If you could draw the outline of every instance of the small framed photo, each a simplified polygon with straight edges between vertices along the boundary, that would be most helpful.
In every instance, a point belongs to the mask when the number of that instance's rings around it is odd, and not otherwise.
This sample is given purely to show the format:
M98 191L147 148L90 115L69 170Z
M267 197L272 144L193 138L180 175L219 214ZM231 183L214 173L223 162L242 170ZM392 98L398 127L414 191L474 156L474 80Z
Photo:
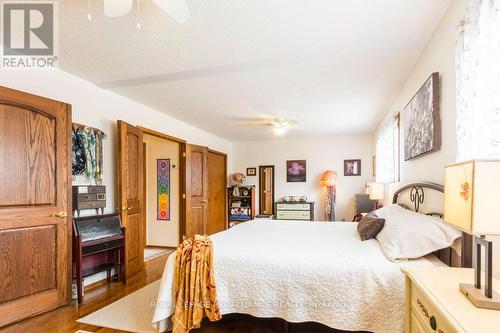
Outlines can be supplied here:
M252 168L247 168L246 171L246 175L249 176L256 176L256 168L254 167L250 167Z
M356 159L352 160L344 160L344 176L361 176L361 160L359 159Z

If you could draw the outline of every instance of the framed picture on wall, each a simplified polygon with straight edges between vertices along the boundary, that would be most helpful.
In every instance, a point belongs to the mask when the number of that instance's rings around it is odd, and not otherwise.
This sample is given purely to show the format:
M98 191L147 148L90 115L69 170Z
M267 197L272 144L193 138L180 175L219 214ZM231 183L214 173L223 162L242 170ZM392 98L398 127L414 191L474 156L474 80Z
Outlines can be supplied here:
M361 176L361 159L353 159L351 160L344 160L344 176Z
M440 108L440 100L439 73L433 73L430 77L419 90L404 109L403 114L404 138L404 142L405 152L404 150L405 161L439 150L441 147L441 131Z
M252 168L247 168L246 171L246 175L249 176L256 176L256 167L250 167Z
M287 182L306 182L306 160L287 160L286 164L287 172Z

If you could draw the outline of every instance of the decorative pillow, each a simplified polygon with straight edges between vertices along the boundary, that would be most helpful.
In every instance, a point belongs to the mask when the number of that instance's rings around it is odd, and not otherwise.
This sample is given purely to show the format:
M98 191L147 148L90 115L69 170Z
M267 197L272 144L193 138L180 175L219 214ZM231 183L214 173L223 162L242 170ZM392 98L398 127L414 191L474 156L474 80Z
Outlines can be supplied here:
M368 240L374 238L381 231L384 226L385 220L379 218L366 215L366 216L362 218L360 222L358 223L357 228L359 235L362 241Z
M376 211L377 217L385 219L384 227L376 236L384 253L390 260L419 258L435 251L451 246L455 239L459 238L461 234L459 231L443 223L441 219L407 210L397 205L390 205Z

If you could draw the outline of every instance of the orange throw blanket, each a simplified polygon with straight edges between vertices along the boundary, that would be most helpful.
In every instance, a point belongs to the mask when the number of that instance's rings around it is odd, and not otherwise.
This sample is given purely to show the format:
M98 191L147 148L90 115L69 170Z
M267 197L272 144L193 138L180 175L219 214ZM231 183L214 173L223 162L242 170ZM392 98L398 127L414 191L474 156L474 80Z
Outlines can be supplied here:
M174 285L173 294L175 305L175 311L172 318L173 326L172 333L187 333L192 329L199 328L202 320L205 315L211 321L216 321L221 319L215 284L215 279L213 267L213 249L211 239L207 236L195 235L194 237L183 241L177 248L174 278Z

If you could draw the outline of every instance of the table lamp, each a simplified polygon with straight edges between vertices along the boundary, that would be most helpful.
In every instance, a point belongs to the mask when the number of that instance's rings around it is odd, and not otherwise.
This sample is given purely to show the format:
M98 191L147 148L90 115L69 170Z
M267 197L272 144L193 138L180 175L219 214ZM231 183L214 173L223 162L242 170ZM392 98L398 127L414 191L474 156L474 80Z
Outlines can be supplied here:
M335 221L335 211L336 193L337 173L334 171L328 170L323 173L320 181L321 185L327 187L327 194L325 210L326 214L326 221Z
M374 205L373 210L376 210L382 207L380 203L381 200L384 200L385 189L385 185L382 183L371 183L370 185L369 196L370 200L374 200L375 201Z
M460 290L476 307L500 310L500 295L492 290L492 242L486 240L486 235L500 235L500 220L498 213L500 181L500 161L494 160L473 160L462 163L445 166L445 190L444 195L445 201L444 218L445 222L473 236L473 263L475 271L474 278L474 284L460 284ZM485 248L485 280L484 295L481 283L481 249Z

